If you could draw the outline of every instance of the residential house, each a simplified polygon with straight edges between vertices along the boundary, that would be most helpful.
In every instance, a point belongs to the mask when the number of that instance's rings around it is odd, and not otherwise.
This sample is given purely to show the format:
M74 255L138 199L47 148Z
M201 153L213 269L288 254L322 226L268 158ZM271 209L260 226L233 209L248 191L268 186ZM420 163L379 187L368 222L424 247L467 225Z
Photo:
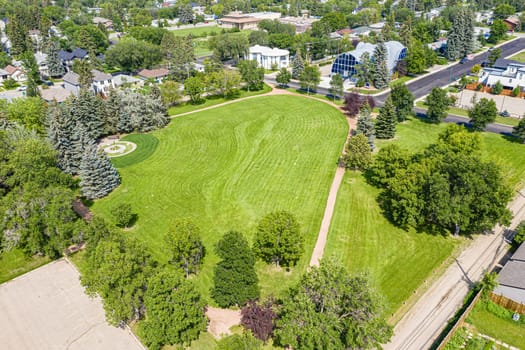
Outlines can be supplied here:
M521 305L521 309L525 311L525 243L520 246L505 265L499 274L498 281L498 285L493 292L491 298L503 306L508 307L514 311Z
M513 16L509 16L509 17L503 20L509 31L515 31L516 29L520 24L520 20L518 16L514 15Z
M150 70L148 69L144 69L139 72L138 71L138 76L145 80L149 80L149 79L153 80L157 83L161 83L163 79L167 77L169 74L169 70L164 68L160 68L158 69L154 69Z
M11 78L18 82L23 82L27 80L27 77L25 73L21 67L16 67L12 65L7 66L2 69L7 72L8 72L9 76L9 78Z
M34 56L38 66L38 70L39 70L41 76L46 77L50 76L49 75L48 70L47 59L48 55L44 53L40 52L36 52Z
M525 90L525 64L517 61L505 59L499 59L494 63L493 67L489 67L483 68L479 77L478 81L490 87L494 86L499 81L506 89L513 89L519 86L522 91Z
M262 19L252 17L247 14L243 14L242 12L233 12L224 16L218 20L219 25L224 28L231 29L235 28L241 30L246 30L250 29L253 30L257 30L258 24Z
M72 52L61 50L58 53L58 57L65 69L69 72L71 69L73 65L74 59L78 59L82 60L88 58L88 54L87 50L77 48L72 51Z
M135 77L123 74L117 74L112 77L113 86L116 88L126 85L129 86L138 86L143 85L144 80L136 78Z
M288 67L290 63L289 56L289 51L281 49L267 47L265 46L256 45L249 48L249 52L246 59L252 60L256 60L259 66L269 70L273 67L279 69Z
M114 86L111 75L99 71L94 69L92 70L93 78L93 82L91 88L95 94L106 95L108 94L110 88L114 88ZM64 88L69 91L76 95L78 94L80 90L79 75L71 71L64 75L63 80Z
M111 20L101 17L94 16L92 20L93 24L97 25L101 24L107 31L113 31L113 24Z
M279 22L293 25L296 29L296 33L299 34L306 32L309 28L310 30L314 22L320 20L316 18L301 17L297 17L287 16L288 17L283 17L278 19Z

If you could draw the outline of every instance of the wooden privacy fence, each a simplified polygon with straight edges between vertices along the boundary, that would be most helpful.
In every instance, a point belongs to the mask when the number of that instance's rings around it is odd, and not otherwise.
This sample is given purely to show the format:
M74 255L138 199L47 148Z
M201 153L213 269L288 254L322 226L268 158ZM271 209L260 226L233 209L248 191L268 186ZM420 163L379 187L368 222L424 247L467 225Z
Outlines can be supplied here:
M479 290L474 298L470 302L466 308L465 307L466 305L463 306L464 309L459 316L459 318L456 314L457 319L450 330L446 334L446 336L442 340L438 342L434 349L438 350L442 350L457 330L459 328L462 326L466 318L480 298L482 294L481 291L483 290Z
M477 89L478 83L473 83L469 84L466 84L466 89L474 91L484 92L488 93L492 93L492 88L489 87L484 85L482 87L480 90ZM499 95L511 96L512 97L520 97L525 98L525 92L520 92L517 96L513 96L512 94L512 90L507 89L503 89L501 93Z
M491 294L490 299L495 303L507 309L520 314L525 314L525 305L514 301L505 297L506 296L499 295L492 293Z

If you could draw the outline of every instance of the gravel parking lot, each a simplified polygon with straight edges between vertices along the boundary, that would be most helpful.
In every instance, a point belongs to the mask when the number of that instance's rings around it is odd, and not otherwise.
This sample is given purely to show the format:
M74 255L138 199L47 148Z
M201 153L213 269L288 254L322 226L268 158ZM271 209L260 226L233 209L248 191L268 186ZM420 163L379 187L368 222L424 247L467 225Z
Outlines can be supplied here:
M0 285L0 348L9 350L40 349L56 350L61 349L120 349L133 350L145 349L129 330L112 327L106 323L102 304L100 298L90 298L84 293L84 289L80 284L78 271L68 262L62 259L32 271L13 280Z

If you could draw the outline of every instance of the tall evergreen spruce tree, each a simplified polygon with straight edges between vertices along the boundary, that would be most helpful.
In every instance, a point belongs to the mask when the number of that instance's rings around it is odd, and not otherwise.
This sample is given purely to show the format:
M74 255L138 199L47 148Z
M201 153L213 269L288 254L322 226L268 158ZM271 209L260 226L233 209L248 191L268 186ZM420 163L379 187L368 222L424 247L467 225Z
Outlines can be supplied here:
M387 88L390 81L390 73L387 67L387 49L382 38L380 37L377 43L373 54L373 58L375 65L374 74L374 78L373 82L375 87L379 89Z
M49 76L54 77L61 76L65 74L65 70L58 57L58 53L60 48L58 43L55 41L51 41L49 44L47 61L48 69Z
M162 100L162 97L160 91L157 86L156 90L152 89L149 98L146 98L147 105L147 112L149 116L149 122L145 124L147 124L147 128L142 131L148 131L164 127L169 123L169 119L166 107Z
M302 59L300 50L298 49L292 62L292 78L295 79L299 79L299 78L304 70L305 66L303 59Z
M80 184L82 193L87 199L94 199L103 197L107 195L117 187L120 185L120 178L118 173L107 156L101 151L99 151L96 145L93 143L85 149L80 166L79 174L81 178Z
M472 11L467 8L461 7L453 14L452 25L448 35L447 48L447 56L451 61L463 57L472 52L474 43L474 19Z
M248 301L258 299L260 292L258 284L258 278L255 269L256 258L243 234L238 232L231 231L225 234L223 238L218 242L216 249L217 253L222 260L215 266L214 277L214 286L211 292L212 296L219 306L223 307L227 307L235 305L243 305Z
M118 91L114 90L110 90L108 99L103 102L104 108L103 107L104 125L104 134L114 134L118 132L118 126L120 118L120 97Z
M68 105L71 116L77 123L83 127L88 137L94 140L101 136L104 130L104 120L102 112L102 104L100 99L95 96L92 92L86 89L81 89L79 96L68 101Z
M358 116L356 134L362 134L368 138L368 143L373 150L374 146L375 136L376 136L374 123L371 117L371 109L367 101L361 108Z
M392 102L391 95L386 100L384 106L380 110L378 117L377 117L375 126L377 138L382 139L389 139L394 137L396 131L397 117L395 112L395 108Z
M58 165L63 171L69 174L75 174L78 168L74 163L74 157L72 143L72 135L75 128L75 123L70 117L67 110L62 106L55 103L49 107L46 118L46 129L49 141L57 153Z

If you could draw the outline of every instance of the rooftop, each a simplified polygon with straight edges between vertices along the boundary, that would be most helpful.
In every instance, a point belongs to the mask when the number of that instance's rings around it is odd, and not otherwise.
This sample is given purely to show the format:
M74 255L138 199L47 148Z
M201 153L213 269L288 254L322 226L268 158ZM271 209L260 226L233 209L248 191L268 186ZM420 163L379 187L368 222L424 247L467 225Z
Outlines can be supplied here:
M289 51L287 50L280 49L276 48L272 48L264 46L258 45L256 45L249 48L249 52L252 53L260 53L265 56L284 56L289 55Z
M47 89L40 89L41 98L48 102L56 101L56 102L60 103L65 101L72 93L72 92L61 87L53 86Z
M167 76L169 74L169 70L164 68L158 68L160 69L155 69L151 70L147 69L144 69L139 72L138 73L139 76L146 78L159 78Z
M130 76L122 74L119 74L112 77L113 82L115 85L116 86L120 86L127 83L131 84L136 83L142 81L141 79L138 79L132 76Z

